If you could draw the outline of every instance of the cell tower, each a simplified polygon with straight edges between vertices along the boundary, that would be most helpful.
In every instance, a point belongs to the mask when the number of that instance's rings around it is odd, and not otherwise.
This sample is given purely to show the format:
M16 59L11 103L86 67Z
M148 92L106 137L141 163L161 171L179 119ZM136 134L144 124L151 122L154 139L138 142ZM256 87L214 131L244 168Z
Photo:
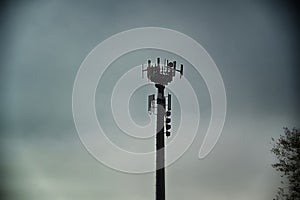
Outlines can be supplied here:
M157 58L157 63L151 63L151 60L149 60L145 70L142 64L142 77L144 76L144 72L146 72L148 80L154 83L157 90L157 94L156 99L154 94L148 96L148 113L157 115L156 134L156 191L155 195L157 200L165 200L165 134L168 138L170 136L171 122L171 94L168 94L165 98L164 93L165 86L172 82L175 75L176 71L180 73L180 79L183 74L183 67L182 63L180 69L176 69L176 61L170 62L167 60L165 60L164 64L160 64L160 58ZM167 111L166 108L166 99L167 98Z

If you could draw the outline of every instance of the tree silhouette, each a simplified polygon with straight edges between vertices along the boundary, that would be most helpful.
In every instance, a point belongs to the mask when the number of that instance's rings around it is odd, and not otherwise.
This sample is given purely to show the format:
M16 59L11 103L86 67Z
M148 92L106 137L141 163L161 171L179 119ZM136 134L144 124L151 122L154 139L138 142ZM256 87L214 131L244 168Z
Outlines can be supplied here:
M273 148L272 146L271 152L275 154L278 160L279 161L271 166L277 170L277 171L281 172L281 177L285 177L283 181L281 181L283 187L279 187L275 200L300 200L300 129L293 128L292 130L288 129L289 128L284 128L284 135L281 135L279 139L276 141L272 137L273 144Z

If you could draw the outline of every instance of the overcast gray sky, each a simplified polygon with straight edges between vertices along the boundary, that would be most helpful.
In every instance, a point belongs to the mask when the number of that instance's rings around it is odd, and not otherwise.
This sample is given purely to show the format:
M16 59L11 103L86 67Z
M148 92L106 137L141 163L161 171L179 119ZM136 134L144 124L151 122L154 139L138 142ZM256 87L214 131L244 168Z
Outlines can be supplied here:
M215 61L222 75L226 89L228 104L227 118L221 138L209 156L202 160L198 160L198 152L204 136L200 131L190 149L173 165L167 168L167 199L171 199L244 200L259 200L272 199L280 182L279 174L269 166L275 161L270 152L270 143L271 137L277 138L282 132L282 127L299 127L299 86L296 80L299 48L298 46L295 7L285 1L240 1L236 0L224 1L147 1L143 0L117 1L41 1L29 0L3 4L1 14L1 67L0 71L1 111L1 175L5 177L0 186L9 199L51 200L56 199L68 200L91 199L142 199L149 200L154 198L154 174L133 175L121 173L106 167L98 162L85 150L78 137L72 117L72 89L75 77L82 61L97 44L114 34L133 28L151 26L168 28L179 31L191 37L201 44ZM125 63L129 66L146 61L148 55L153 59L157 54L178 58L165 52L147 50L139 52L133 52L121 58L114 63L102 83L109 87L113 87L114 81L123 72L117 69ZM186 67L186 74L196 87L197 96L202 100L199 106L204 109L203 127L209 117L209 98L204 81L194 75L192 68ZM96 97L101 103L97 106L99 119L108 124L106 130L116 133L117 129L111 125L107 114L109 91L101 90ZM145 104L139 102L150 90L151 86L140 90L133 102L142 110ZM125 146L131 141L123 140L124 136L111 134L111 139ZM145 113L130 109L134 118L147 120ZM140 146L131 143L131 147Z

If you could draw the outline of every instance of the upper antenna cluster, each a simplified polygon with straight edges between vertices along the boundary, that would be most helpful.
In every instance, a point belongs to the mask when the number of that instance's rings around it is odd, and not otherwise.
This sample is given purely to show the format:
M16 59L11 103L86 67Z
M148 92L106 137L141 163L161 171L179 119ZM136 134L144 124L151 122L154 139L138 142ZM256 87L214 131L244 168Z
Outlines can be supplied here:
M151 81L157 84L164 85L164 86L171 82L175 76L176 71L180 73L180 79L183 74L183 64L181 64L180 69L176 69L176 61L170 62L169 61L165 59L165 60L164 64L160 64L160 58L157 58L157 63L151 63L151 60L148 60L148 63L146 69L144 69L144 65L142 65L142 75L143 77L145 71L147 74L147 78Z

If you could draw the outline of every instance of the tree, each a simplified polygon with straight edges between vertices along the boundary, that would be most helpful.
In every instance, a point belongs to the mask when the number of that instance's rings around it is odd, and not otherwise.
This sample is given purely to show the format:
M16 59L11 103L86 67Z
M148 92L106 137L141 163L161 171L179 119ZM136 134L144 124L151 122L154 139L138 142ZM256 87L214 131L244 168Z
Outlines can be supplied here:
M287 128L284 128L284 135L281 135L279 139L276 141L272 137L273 145L271 152L274 153L278 160L279 161L271 166L281 173L281 177L285 177L285 181L281 181L283 187L279 187L275 200L300 200L300 129L295 128L291 130Z

